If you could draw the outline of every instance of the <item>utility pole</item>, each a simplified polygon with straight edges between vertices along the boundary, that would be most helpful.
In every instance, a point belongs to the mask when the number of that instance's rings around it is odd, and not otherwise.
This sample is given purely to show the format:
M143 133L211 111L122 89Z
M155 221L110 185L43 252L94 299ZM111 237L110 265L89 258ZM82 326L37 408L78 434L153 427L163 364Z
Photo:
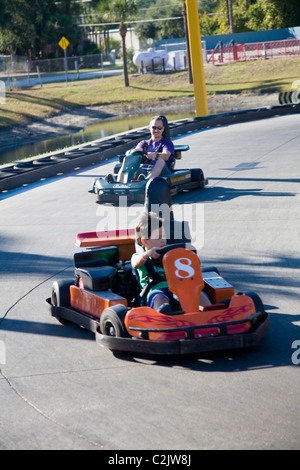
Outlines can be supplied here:
M188 28L190 43L190 47L192 67L196 112L197 116L207 115L208 113L207 99L204 69L202 51L199 18L197 0L186 0Z
M190 43L189 38L188 28L187 13L186 8L186 4L185 2L182 8L182 12L184 24L184 28L186 41L187 55L188 68L189 76L189 83L192 84L193 82L192 72L191 65Z

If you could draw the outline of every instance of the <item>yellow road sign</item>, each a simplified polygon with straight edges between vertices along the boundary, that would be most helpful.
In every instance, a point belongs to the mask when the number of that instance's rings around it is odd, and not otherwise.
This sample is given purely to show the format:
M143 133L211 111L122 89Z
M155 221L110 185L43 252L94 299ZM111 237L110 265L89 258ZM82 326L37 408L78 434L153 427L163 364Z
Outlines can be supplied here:
M67 39L63 36L59 42L58 44L64 51L67 48L70 43Z

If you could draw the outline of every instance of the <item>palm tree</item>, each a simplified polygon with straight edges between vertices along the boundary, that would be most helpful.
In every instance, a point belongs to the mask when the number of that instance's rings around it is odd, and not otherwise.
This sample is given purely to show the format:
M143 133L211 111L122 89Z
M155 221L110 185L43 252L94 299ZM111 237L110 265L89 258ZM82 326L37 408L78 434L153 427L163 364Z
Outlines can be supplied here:
M226 0L227 13L228 17L228 21L231 33L233 34L234 32L233 12L232 9L232 1L230 0Z
M107 17L112 21L120 22L119 27L119 31L121 38L122 47L123 63L124 79L125 87L129 87L129 82L127 66L126 38L127 28L126 21L130 20L137 11L137 0L101 0L98 4L99 8L107 13Z
M123 67L124 79L125 87L129 87L129 82L127 66L127 60L126 41L127 27L125 23L121 20L119 27L119 32L121 37L122 49L123 63Z

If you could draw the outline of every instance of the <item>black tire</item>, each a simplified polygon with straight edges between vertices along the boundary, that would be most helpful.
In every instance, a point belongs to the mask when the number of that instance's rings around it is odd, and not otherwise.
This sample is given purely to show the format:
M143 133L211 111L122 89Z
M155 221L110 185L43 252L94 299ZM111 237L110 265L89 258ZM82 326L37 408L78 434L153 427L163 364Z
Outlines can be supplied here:
M70 286L75 284L73 279L68 279L64 280L54 281L52 288L51 300L51 304L58 307L65 306L69 306L70 304Z
M146 177L145 178L148 176L149 172L146 168L139 168L138 172L138 176L142 174Z
M170 193L171 197L177 196L179 191L179 190L178 186L175 186L171 187L170 185Z
M98 194L99 191L97 187L96 188L96 183L99 178L95 178L93 181L92 186L92 191L90 191L96 194Z
M106 309L102 313L100 319L100 330L103 335L117 337L129 337L128 333L125 326L124 322L126 314L129 309L123 305L116 305Z
M203 187L204 185L204 174L202 170L203 169L193 168L195 169L191 169L191 180L192 182L196 182L198 183L198 187Z
M114 167L114 174L118 174L122 166L122 164L120 163L116 163Z
M256 309L256 312L261 312L261 314L263 314L265 313L264 309L264 305L261 299L257 293L250 291L249 292L245 292L244 295L246 295L250 297L253 301Z
M202 268L201 267L202 272L216 272L219 276L220 274L220 273L217 267L213 266L207 266Z

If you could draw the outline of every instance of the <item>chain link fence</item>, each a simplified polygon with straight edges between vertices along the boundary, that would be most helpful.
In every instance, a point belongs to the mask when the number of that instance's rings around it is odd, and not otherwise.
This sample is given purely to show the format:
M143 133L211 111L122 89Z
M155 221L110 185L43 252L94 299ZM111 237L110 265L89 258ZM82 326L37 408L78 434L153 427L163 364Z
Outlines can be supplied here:
M80 78L89 71L94 73L94 76L101 77L101 74L96 75L97 72L105 71L105 69L122 69L122 60L117 65L114 52L107 57L100 53L95 55L77 56L28 61L26 57L16 56L6 56L0 55L0 81L5 82L7 86L11 87L24 86L32 86L39 82L41 86L47 76L48 81L56 79L65 80L58 75L63 73L67 80L75 80ZM208 50L202 45L204 64L211 64L215 65L240 61L259 60L264 60L274 58L282 58L300 55L300 39L290 39L286 40L263 42L259 43L237 44L232 43L223 45L221 42L212 50ZM166 69L172 68L175 70L186 69L187 65L187 56L185 40L183 43L160 46L169 52L169 60ZM24 78L21 85L20 78ZM91 77L85 75L86 79Z
M80 72L87 71L101 72L108 68L118 68L114 54L110 54L109 56L105 56L101 53L92 55L78 56L36 60L29 60L25 57L13 55L9 56L0 55L0 80L5 81L8 86L13 87L18 85L20 79L25 79L31 85L35 84L34 78L39 79L41 85L46 76L48 77L67 73L71 79L80 79Z

